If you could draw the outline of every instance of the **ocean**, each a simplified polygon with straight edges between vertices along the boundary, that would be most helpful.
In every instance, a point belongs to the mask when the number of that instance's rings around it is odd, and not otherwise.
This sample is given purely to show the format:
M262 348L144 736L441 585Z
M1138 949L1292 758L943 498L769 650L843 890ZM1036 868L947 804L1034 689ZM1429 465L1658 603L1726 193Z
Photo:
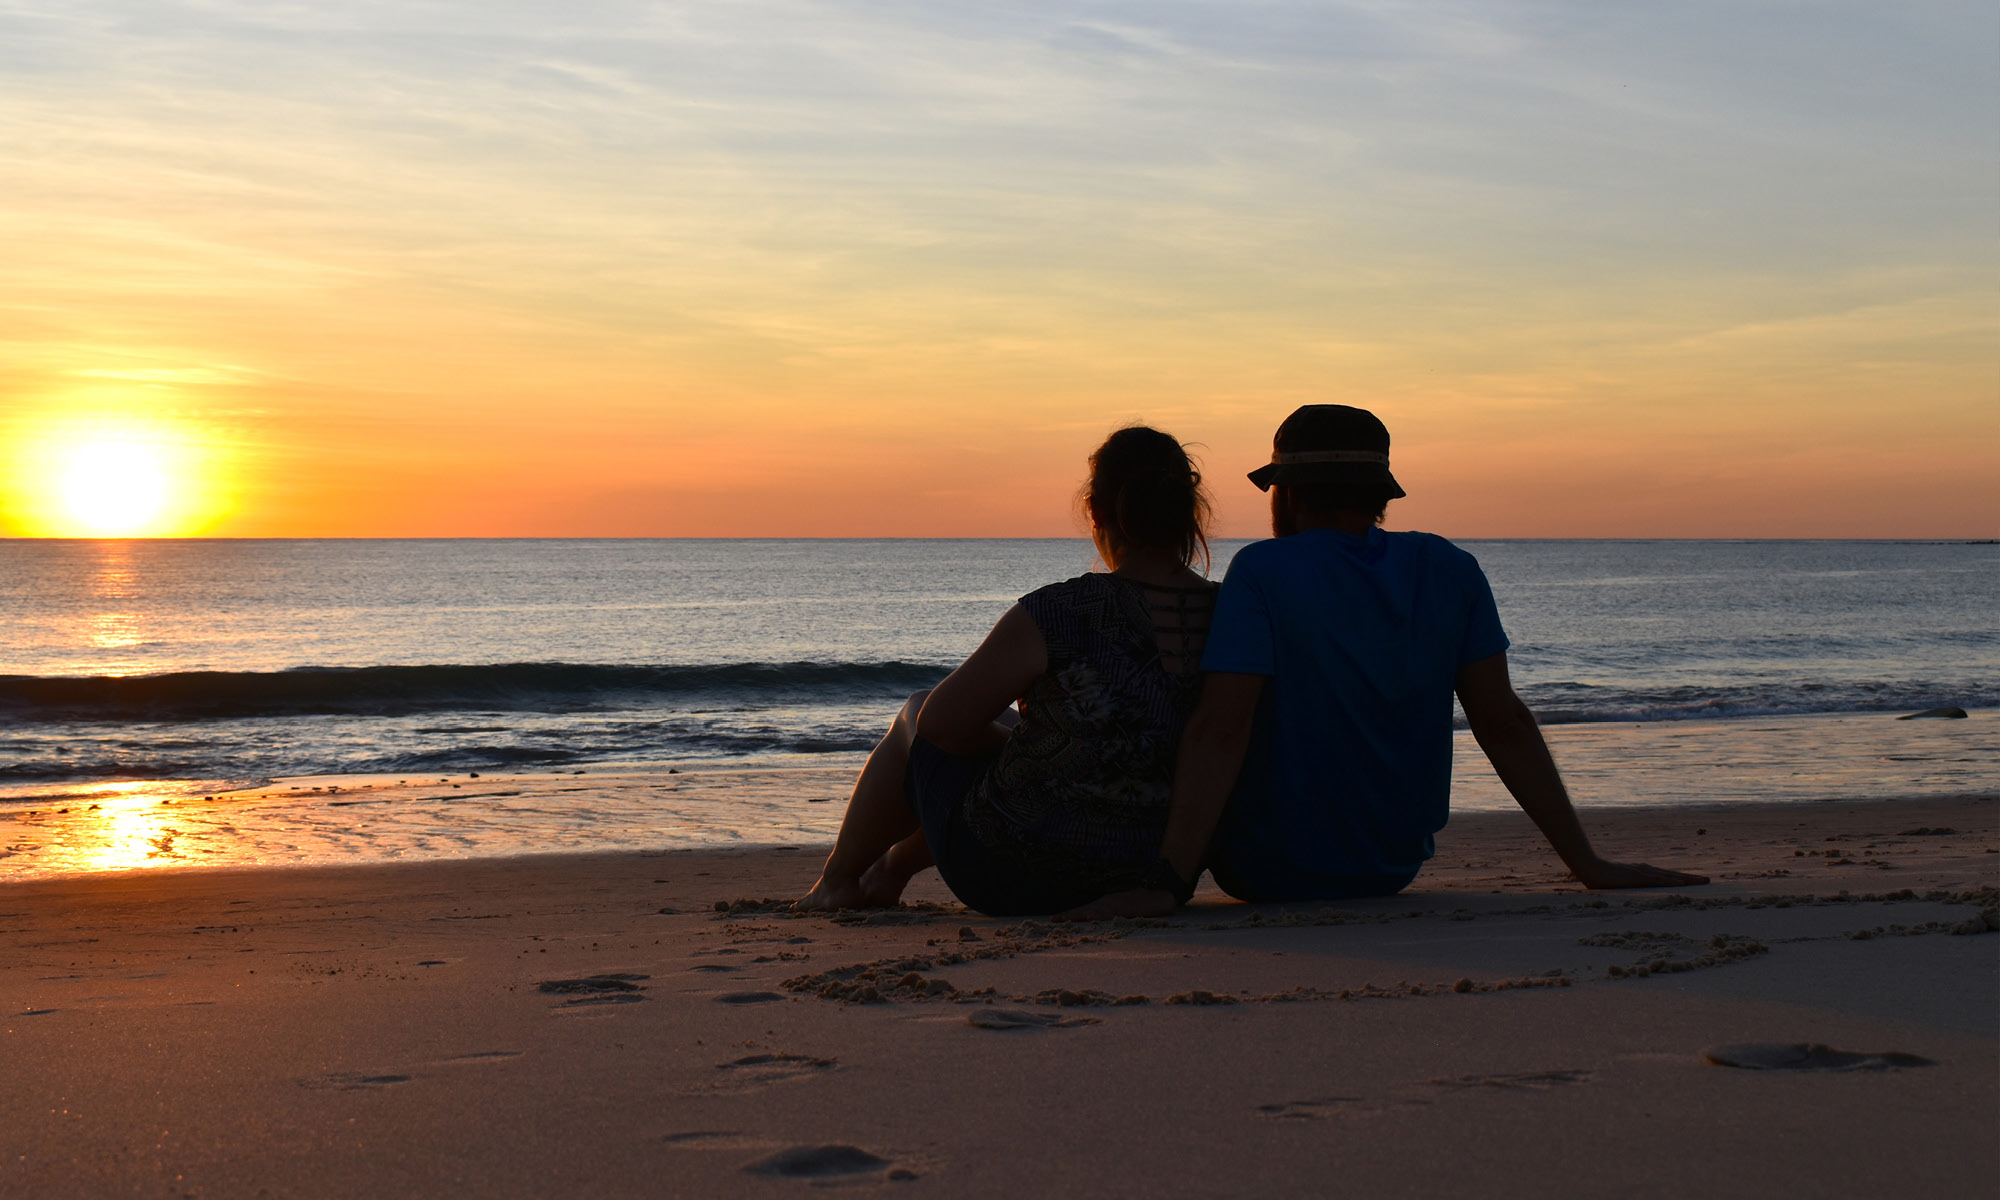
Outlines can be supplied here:
M1094 566L1089 543L1063 540L878 540L0 541L0 805L28 803L81 781L179 779L252 784L289 776L571 769L608 764L844 759L870 746L904 694L932 684L969 652L1017 595ZM1990 708L2000 702L2000 547L1989 543L1770 541L1464 541L1494 583L1518 688L1546 725ZM1217 543L1213 573L1219 578L1240 542Z

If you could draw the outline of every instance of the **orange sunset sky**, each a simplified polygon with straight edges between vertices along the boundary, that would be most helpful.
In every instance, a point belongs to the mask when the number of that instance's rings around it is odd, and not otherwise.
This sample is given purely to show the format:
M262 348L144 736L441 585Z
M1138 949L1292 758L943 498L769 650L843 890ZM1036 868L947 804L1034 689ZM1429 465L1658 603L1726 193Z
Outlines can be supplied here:
M0 8L0 533L254 536L1069 536L1082 457L1110 427L1141 418L1200 445L1226 535L1257 534L1264 500L1243 479L1290 408L1313 400L1365 404L1389 422L1407 499L1389 524L1459 536L1993 537L2000 533L2000 12L1990 2L1628 5L1591 2L936 4L889 3L271 4L82 0Z

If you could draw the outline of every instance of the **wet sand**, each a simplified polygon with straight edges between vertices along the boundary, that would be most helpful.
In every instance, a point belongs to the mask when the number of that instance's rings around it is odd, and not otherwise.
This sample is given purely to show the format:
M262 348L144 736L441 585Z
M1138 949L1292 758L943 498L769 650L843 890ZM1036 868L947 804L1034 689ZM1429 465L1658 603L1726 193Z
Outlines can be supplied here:
M32 784L0 786L0 883L106 870L348 864L615 850L823 844L834 835L863 755L833 755L606 765L554 773L491 772L442 776L316 776L250 786L224 781L158 780L86 785ZM1546 730L1573 794L1586 810L1738 805L1748 802L1887 799L2000 793L2000 737L1994 734L1996 712L1980 711L1967 720L1900 721L1892 714L1845 714L1623 724L1557 725ZM1516 810L1468 734L1461 733L1454 760L1453 810L1460 814Z
M1992 796L1592 811L1586 821L1606 852L1711 872L1716 884L1682 893L1590 894L1571 885L1519 814L1464 812L1441 837L1438 860L1403 897L1330 906L1241 906L1207 889L1172 921L1071 926L983 919L957 908L928 875L894 913L797 918L768 902L803 890L824 847L686 850L334 867L131 871L0 884L0 1194L29 1196L171 1195L782 1196L823 1184L892 1195L1263 1195L1987 1196L2000 1172L2000 907L2000 804Z

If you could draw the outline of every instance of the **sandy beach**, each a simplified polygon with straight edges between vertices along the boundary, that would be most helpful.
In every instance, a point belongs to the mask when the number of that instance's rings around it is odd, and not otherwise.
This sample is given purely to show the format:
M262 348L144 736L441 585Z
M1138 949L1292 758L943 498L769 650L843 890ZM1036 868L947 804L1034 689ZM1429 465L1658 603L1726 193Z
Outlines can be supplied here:
M0 904L0 1200L724 1200L836 1195L1033 1200L2000 1200L2000 460L1997 4L854 3L381 4L0 0ZM913 828L991 908L1071 907L1097 885L1181 884L1202 855L1254 895L1359 889L1424 868L1402 895L1332 903L1246 905L1206 879L1164 919L990 919L923 870L891 908L795 913L793 904L883 900L919 854Z
M1575 887L1519 814L1465 812L1441 836L1438 858L1403 897L1333 906L1244 907L1208 889L1171 921L1070 926L987 920L957 907L929 874L897 912L797 918L775 903L809 884L823 846L657 851L352 866L110 872L0 884L0 986L8 1085L0 1094L0 1190L19 1196L683 1196L784 1195L823 1185L902 1195L1988 1196L2000 1165L1999 804L1986 795L1880 801L1595 810L1586 819L1607 851L1713 873L1715 884L1683 893L1589 894Z

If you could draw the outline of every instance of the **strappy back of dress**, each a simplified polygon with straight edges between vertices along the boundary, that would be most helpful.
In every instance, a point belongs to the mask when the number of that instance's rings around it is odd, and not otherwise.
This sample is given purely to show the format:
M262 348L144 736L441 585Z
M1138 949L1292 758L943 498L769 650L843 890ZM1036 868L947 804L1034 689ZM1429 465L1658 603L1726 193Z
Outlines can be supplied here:
M1187 587L1160 585L1130 581L1145 593L1161 667L1170 676L1188 676L1198 671L1214 611L1217 584L1208 583Z

